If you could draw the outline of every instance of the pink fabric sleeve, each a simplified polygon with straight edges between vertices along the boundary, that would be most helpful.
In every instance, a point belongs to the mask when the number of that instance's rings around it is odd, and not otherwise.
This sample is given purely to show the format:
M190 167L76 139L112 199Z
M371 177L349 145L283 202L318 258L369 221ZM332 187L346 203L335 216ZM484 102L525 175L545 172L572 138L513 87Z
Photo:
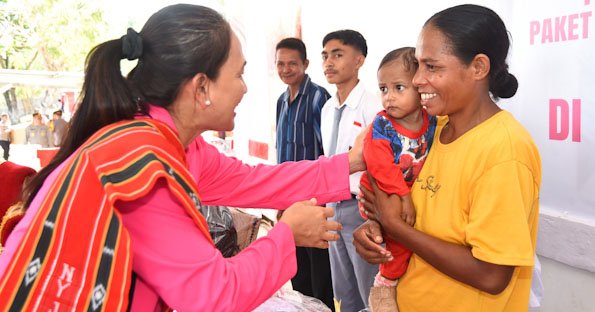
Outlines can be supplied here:
M199 137L188 147L187 156L189 171L197 178L198 189L205 204L214 205L222 205L252 208L267 208L284 209L296 202L309 199L315 197L319 204L351 198L349 188L349 166L347 154L342 154L327 158L322 156L316 161L287 162L277 165L264 165L250 166L234 158L223 155L215 148Z
M133 269L140 280L154 292L153 297L144 288L145 296L135 294L132 304L133 310L137 311L155 308L156 295L161 297L170 307L179 311L251 311L268 298L295 274L297 267L295 255L295 245L290 228L284 223L280 222L264 237L257 240L239 254L231 258L224 258L221 254L200 232L177 201L169 192L164 182L160 181L152 192L141 200L126 203L121 202L116 205L121 213L124 225L132 237L133 258ZM153 298L153 307L146 306L151 300Z

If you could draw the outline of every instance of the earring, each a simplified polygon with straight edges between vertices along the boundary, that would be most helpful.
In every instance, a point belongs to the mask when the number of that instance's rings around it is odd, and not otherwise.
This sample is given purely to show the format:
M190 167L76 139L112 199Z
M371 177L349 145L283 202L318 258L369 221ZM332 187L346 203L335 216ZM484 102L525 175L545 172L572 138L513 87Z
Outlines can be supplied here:
M209 100L208 98L205 102L205 105L210 106L211 104L210 98Z

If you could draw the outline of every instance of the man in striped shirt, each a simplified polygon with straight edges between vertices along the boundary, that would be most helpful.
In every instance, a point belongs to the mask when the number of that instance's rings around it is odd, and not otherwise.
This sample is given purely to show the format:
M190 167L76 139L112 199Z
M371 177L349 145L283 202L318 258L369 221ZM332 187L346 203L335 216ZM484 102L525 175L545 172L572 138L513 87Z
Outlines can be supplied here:
M276 45L276 65L279 77L289 88L280 96L277 102L276 126L276 138L277 158L278 164L287 161L312 160L317 159L323 152L320 126L321 110L325 102L330 98L330 94L323 88L312 82L305 72L309 64L304 43L298 38L285 38ZM297 290L306 295L318 298L334 311L332 286L328 250L304 247L297 247L296 253L298 268L297 274L292 280L293 289Z

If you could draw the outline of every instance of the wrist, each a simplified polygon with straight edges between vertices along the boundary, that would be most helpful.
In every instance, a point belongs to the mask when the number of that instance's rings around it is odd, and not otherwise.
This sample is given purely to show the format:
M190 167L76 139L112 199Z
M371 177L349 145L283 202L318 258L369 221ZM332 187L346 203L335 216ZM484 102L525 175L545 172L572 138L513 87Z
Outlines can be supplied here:
M361 157L351 150L347 153L349 165L349 173L352 174L366 169L365 163Z
M402 227L405 223L406 222L402 221L400 217L395 217L397 218L386 218L382 219L378 222L382 228L384 233L396 241L400 241L401 240L397 239L401 237L401 233Z

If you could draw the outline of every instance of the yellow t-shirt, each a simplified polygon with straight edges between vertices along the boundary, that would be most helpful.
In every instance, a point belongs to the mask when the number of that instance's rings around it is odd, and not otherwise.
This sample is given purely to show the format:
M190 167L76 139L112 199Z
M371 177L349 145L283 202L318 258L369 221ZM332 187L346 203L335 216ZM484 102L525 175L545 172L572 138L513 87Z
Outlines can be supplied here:
M411 258L407 272L399 282L397 295L400 312L417 311L468 311L472 312L487 311L527 311L538 224L539 192L541 177L541 163L538 151L529 133L507 111L501 111L450 144L440 144L440 133L447 121L447 117L440 117L434 143L423 168L412 188L412 198L417 210L416 229L446 241L470 247L475 258L496 264L517 266L508 287L499 295L491 295L455 280L437 270L415 254Z

